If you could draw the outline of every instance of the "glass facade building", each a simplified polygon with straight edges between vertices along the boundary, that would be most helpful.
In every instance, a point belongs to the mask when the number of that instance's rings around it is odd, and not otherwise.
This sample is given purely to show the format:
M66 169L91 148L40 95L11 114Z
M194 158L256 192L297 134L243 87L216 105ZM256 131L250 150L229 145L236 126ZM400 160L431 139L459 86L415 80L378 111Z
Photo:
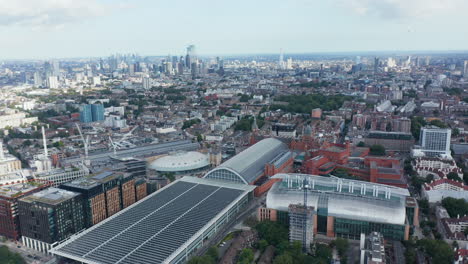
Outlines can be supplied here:
M105 120L104 115L104 108L103 104L85 104L80 106L80 121L83 123L97 122Z

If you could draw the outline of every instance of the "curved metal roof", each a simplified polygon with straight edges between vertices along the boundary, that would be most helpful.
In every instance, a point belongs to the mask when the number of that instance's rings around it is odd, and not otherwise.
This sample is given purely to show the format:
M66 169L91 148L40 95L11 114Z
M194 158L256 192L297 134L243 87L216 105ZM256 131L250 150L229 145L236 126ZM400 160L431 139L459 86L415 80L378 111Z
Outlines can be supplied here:
M191 151L189 152L178 152L167 155L157 159L150 163L149 168L153 169L157 171L170 172L185 171L203 168L209 165L209 161L208 156L199 152Z
M254 181L263 173L265 165L273 160L282 153L288 151L287 145L279 140L274 138L268 138L262 140L231 158L216 168L215 170L219 170L223 168L226 168L241 176L245 182L250 183ZM209 176L214 170L206 174L205 177L210 178Z
M340 191L325 185L321 186L321 183L326 183L327 181L331 184L336 181L336 178L314 176L310 176L317 181L308 181L309 186L315 185L308 191L308 206L313 206L316 211L319 207L328 209L328 215L340 218L389 224L404 225L406 217L405 198L404 191L399 192L393 188L390 188L395 192L389 197L382 197L382 193L378 196L366 195L360 194L359 186L362 182L355 181L356 192L350 192L348 189ZM302 204L304 197L304 191L298 187L286 182L285 178L282 182L276 182L267 194L266 206L269 208L282 211L287 211L290 204ZM372 185L362 181L368 187L367 192L373 193ZM385 191L383 187L380 191Z

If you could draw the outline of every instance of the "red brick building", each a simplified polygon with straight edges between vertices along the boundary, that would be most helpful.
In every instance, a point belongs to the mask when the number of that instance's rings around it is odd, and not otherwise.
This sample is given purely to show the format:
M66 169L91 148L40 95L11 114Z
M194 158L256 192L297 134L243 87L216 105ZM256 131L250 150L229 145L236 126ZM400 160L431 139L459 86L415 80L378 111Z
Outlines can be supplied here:
M329 175L336 169L344 169L351 175L367 181L395 186L404 188L408 187L403 176L403 170L400 164L400 160L391 157L369 156L369 148L352 147L349 143L344 144L326 144L321 148L310 153L310 158L304 162L304 171L309 174L318 175Z
M0 185L0 235L8 238L17 240L21 237L20 231L18 213L18 200L23 197L28 195L39 191L51 186L51 182L25 181L21 182L21 181L16 183Z

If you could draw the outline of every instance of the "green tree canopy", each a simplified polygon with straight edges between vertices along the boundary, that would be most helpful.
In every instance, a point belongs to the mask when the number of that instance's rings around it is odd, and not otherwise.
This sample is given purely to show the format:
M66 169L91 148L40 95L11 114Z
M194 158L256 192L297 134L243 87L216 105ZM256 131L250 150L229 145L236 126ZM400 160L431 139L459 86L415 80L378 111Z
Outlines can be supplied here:
M254 257L254 253L253 253L252 249L248 248L244 248L246 249L243 249L240 255L239 254L238 264L249 264L253 261Z
M384 156L386 154L386 150L385 149L382 145L372 145L370 148L370 153L371 155L380 156Z
M442 205L447 211L450 216L453 217L468 215L468 202L467 202L463 199L456 199L451 197L447 197L442 200Z
M456 172L451 172L447 174L447 178L452 180L461 182L463 181Z

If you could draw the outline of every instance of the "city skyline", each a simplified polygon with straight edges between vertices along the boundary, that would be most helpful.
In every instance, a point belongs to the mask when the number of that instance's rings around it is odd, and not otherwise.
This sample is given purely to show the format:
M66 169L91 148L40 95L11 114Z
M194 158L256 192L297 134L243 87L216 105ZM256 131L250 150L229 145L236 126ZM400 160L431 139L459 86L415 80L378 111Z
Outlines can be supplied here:
M286 3L269 1L222 3L210 0L193 3L189 1L180 1L168 3L142 0L113 2L106 0L87 0L83 1L19 0L14 3L6 2L0 5L0 33L6 36L0 44L0 59L36 59L108 56L114 53L135 53L147 55L185 54L186 45L195 44L200 55L275 54L283 47L285 54L381 51L463 51L468 38L458 30L468 26L462 15L468 5L460 0L452 0L441 3L437 0L425 1L418 0L406 1L379 1L361 0L345 1L335 0L325 3L303 0L296 0Z

